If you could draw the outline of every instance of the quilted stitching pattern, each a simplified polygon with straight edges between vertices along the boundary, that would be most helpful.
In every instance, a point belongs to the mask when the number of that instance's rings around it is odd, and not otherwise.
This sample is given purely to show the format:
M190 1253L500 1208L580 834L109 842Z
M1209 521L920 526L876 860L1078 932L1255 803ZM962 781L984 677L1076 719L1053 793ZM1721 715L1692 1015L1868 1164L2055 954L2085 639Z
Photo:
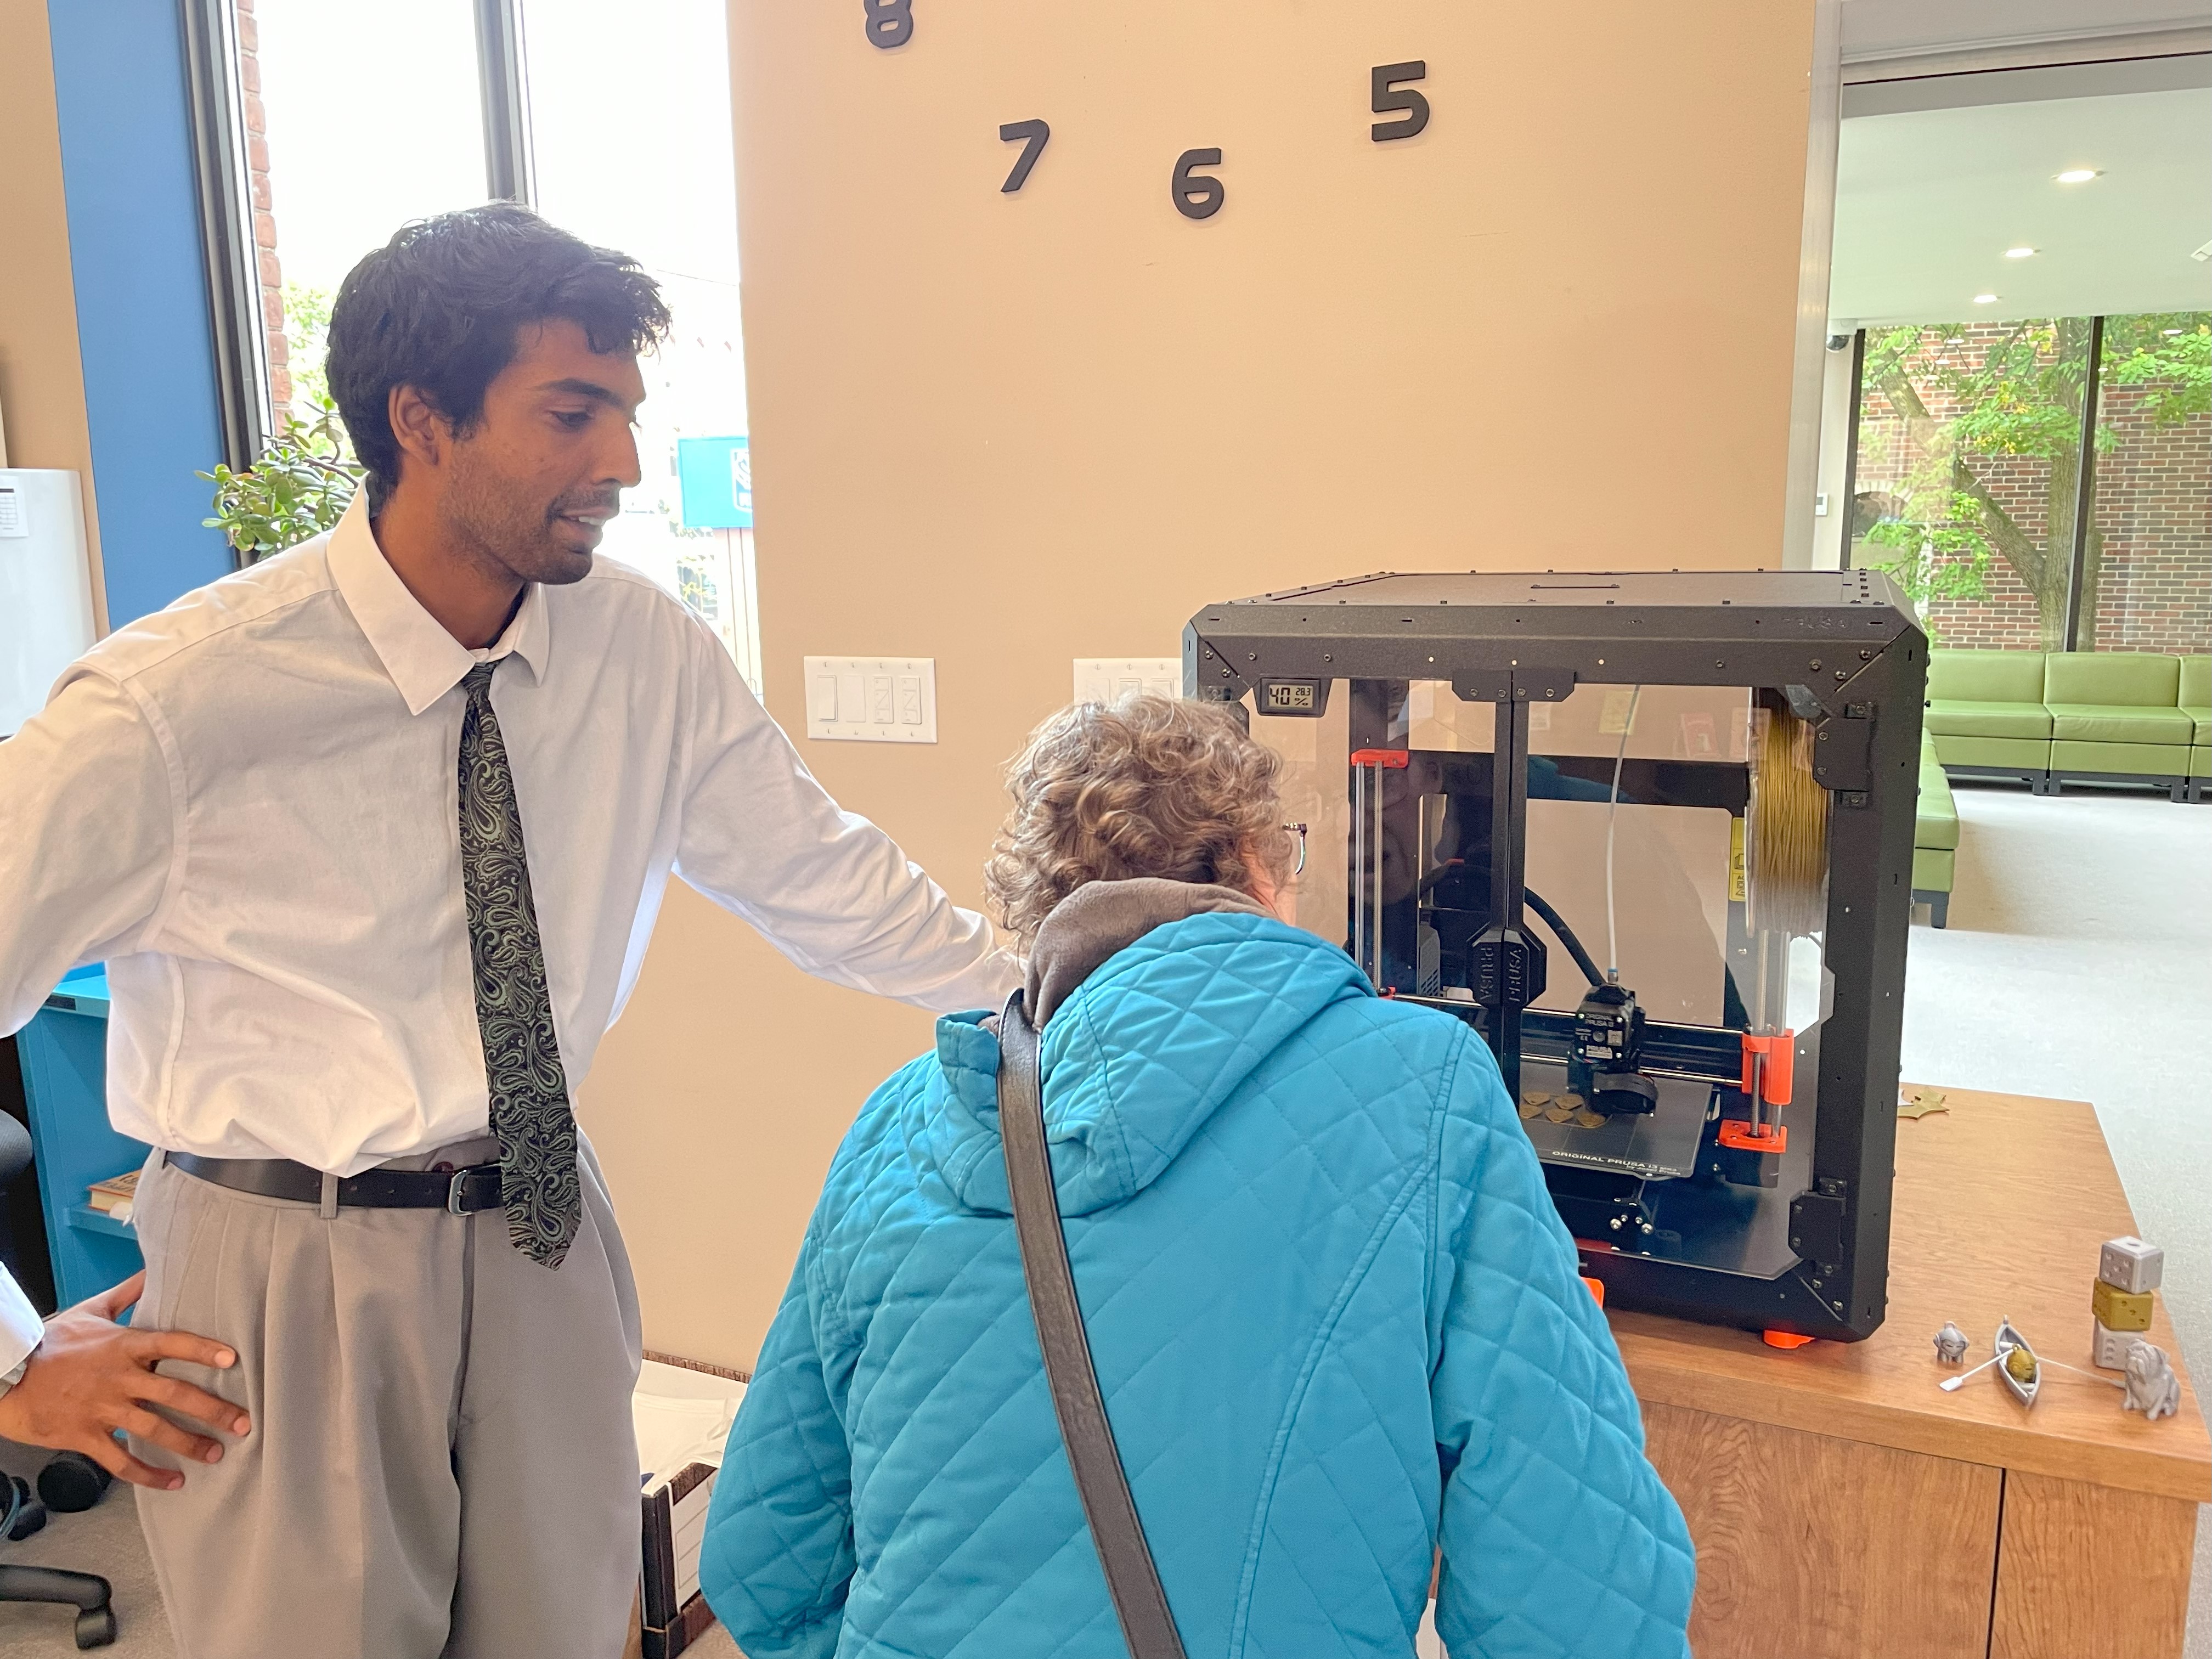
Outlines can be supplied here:
M1410 1655L1436 1543L1447 1555L1438 1623L1457 1659L1680 1659L1692 1561L1680 1515L1644 1459L1637 1405L1487 1053L1456 1020L1376 1000L1340 951L1263 918L1212 915L1164 927L1105 964L1044 1030L1048 1134L1094 1354L1138 1504L1189 1652L1239 1659ZM701 1560L708 1599L753 1656L1019 1656L1109 1659L1124 1652L1055 1428L1023 1287L996 1132L995 1043L969 1015L941 1023L938 1046L875 1092L840 1152L732 1437Z

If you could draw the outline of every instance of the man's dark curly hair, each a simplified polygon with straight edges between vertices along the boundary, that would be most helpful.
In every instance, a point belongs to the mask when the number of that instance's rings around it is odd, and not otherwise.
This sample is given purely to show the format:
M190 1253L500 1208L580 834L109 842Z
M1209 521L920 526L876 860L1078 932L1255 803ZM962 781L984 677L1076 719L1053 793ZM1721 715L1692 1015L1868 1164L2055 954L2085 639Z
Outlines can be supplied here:
M487 386L515 356L520 328L550 319L569 319L582 327L594 352L640 351L666 336L672 319L655 282L629 256L589 245L514 203L495 203L411 222L351 269L339 289L328 327L327 380L368 480L370 509L375 512L398 481L400 450L388 419L389 395L396 386L413 386L462 434L481 417Z

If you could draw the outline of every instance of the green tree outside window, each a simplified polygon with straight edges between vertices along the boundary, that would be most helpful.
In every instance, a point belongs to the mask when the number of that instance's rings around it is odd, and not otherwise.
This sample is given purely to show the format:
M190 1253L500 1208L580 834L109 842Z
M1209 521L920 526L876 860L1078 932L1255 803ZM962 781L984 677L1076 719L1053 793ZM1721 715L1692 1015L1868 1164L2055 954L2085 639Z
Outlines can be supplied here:
M2091 320L2072 318L2014 322L1996 336L1972 342L1965 325L1910 325L1869 332L1861 395L1869 408L1877 394L1917 442L1888 514L1866 532L1859 562L1881 567L1898 579L1917 605L1989 599L1988 578L2001 560L2034 599L2045 650L2069 648L2064 635ZM2156 425L2172 426L2212 409L2212 316L2181 313L2108 318L2102 353L2101 386L2148 387L2145 410ZM2039 462L2045 534L2039 544L2001 500L1994 481L2008 461ZM2091 511L2079 613L2094 632L2104 537ZM2094 441L2097 453L2109 453L2117 440L2101 419ZM1957 414L1941 420L1928 408L1928 393L1937 393Z

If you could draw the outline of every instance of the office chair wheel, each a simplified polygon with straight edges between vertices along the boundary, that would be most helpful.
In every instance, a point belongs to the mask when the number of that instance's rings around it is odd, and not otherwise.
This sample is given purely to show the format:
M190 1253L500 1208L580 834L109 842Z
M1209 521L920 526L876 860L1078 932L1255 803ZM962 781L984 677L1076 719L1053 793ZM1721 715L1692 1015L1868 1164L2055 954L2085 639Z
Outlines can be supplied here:
M87 1455L75 1451L57 1453L41 1469L37 1479L38 1495L50 1511L56 1513L75 1513L89 1510L100 1501L112 1480L107 1470Z
M81 1650L109 1645L116 1640L118 1628L112 1606L102 1606L80 1612L75 1622L75 1645Z
M44 1528L48 1518L46 1506L22 1476L3 1476L9 1486L0 1488L0 1536L12 1541L21 1541Z

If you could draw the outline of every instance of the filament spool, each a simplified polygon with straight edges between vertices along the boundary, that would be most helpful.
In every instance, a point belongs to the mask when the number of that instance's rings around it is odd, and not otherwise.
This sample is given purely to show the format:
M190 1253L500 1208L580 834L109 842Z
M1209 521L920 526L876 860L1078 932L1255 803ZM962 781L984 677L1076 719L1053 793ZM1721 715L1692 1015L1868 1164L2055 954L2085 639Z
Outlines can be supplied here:
M1819 933L1825 925L1829 794L1813 777L1813 728L1771 693L1763 693L1753 713L1753 758L1747 842L1747 922L1753 933L1797 937Z

